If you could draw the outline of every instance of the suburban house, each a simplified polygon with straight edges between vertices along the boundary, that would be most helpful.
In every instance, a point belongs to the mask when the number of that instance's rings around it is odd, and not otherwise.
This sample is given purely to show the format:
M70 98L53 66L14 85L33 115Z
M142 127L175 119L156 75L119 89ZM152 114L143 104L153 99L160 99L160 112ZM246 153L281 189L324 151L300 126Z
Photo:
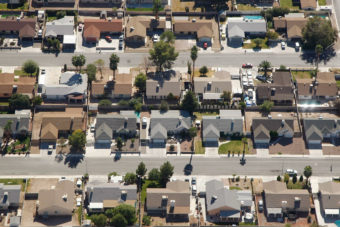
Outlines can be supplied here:
M136 136L137 131L137 119L134 111L120 111L120 114L115 113L105 114L98 114L96 119L95 132L95 142L99 144L111 144L113 138L120 136L121 137L132 137Z
M263 37L265 36L267 31L266 22L264 19L248 19L245 17L229 17L228 20L227 24L227 28L228 44L234 46L239 46L243 44L243 39L247 37Z
M272 83L264 83L256 86L256 93L257 103L258 105L262 104L266 100L274 102L275 105L292 105L294 101L294 91L292 83L291 78L290 72L283 71L281 72L274 72L272 75L272 79L273 79Z
M100 8L101 7L105 8L110 7L115 7L120 8L122 5L123 0L80 0L79 2L79 6L84 7L88 6L89 7L96 7Z
M129 8L152 8L153 6L153 0L126 0L126 7ZM160 1L163 7L164 7L168 4L168 0L162 0Z
M195 19L191 20L175 20L173 23L173 31L176 36L190 35L197 39L198 45L203 45L201 44L206 43L209 45L213 44L212 43L213 31L213 21L211 20L198 20Z
M215 72L213 77L194 77L194 91L197 96L198 96L199 100L204 102L215 101L221 100L221 95L222 95L224 91L232 93L232 89L231 76L229 72L225 71L218 71L216 72Z
M170 110L166 112L162 112L158 110L151 110L150 135L151 142L155 145L161 146L165 146L168 136L175 136L179 134L184 131L190 130L192 124L190 114L186 111L174 110Z
M290 41L300 41L302 38L302 32L303 26L304 28L307 23L308 19L306 18L305 17L303 13L292 13L285 15L285 17L274 17L273 19L274 27L276 31L286 33L287 39Z
M313 10L315 11L317 7L317 0L300 0L300 8L303 10Z
M259 5L273 5L274 1L275 0L236 0L236 3L239 4L244 4Z
M155 33L159 34L160 33L164 32L166 28L166 23L165 19L159 19L157 20L151 17L141 16L135 16L133 17L128 17L125 32L125 44L129 46L145 46L148 40L147 39L148 35L150 37Z
M270 140L274 137L282 137L288 139L292 139L294 135L294 119L286 119L258 118L254 118L252 121L252 125L251 127L255 145L260 146L269 146Z
M327 101L336 99L338 95L338 89L335 78L335 74L332 72L318 72L316 78L305 78L301 79L297 78L297 86L298 96L299 100L309 100L313 99L314 100Z
M15 138L19 136L26 136L31 129L30 126L30 120L31 114L30 110L16 110L14 114L0 114L0 146L3 142L3 137L5 132L5 128L9 121L10 123L11 121L11 133L13 138Z
M14 73L0 73L0 98L9 98L14 94L21 94L29 96L29 98L32 98L34 94L34 91L36 79L33 77L25 77L15 76Z
M146 95L147 99L151 100L158 99L167 99L168 95L171 93L175 98L179 99L181 95L183 84L181 80L181 74L178 72L172 71L169 71L157 74L153 74L152 76L149 76L149 78L146 82Z
M109 35L115 35L120 34L123 30L122 20L120 19L84 19L84 24L83 37L85 41L85 42L92 43L97 43L102 36Z
M174 221L184 222L189 220L190 206L190 196L191 194L189 182L177 180L175 181L167 182L166 188L147 188L147 192L146 206L147 214L151 216L161 216Z
M330 142L336 144L340 141L340 119L330 119L322 118L322 117L317 119L307 118L303 119L304 134L307 145L312 146L321 146L322 142Z
M42 217L57 216L72 216L74 207L75 199L75 191L74 182L67 180L61 180L55 186L50 189L43 189L39 191L38 195L37 214Z
M226 223L231 224L238 224L241 220L241 212L250 212L253 201L252 200L252 195L251 191L247 190L231 190L225 186L223 182L218 180L213 180L206 182L206 212L210 219L214 222Z
M263 183L265 208L265 214L267 218L272 220L286 216L291 217L289 218L307 217L309 213L310 207L310 198L308 190L304 189L287 189L285 182L281 182L275 180Z
M74 50L76 43L76 37L74 31L75 24L74 23L74 17L72 16L64 16L66 17L60 19L49 22L46 22L45 39L47 38L58 39L63 46L63 49L69 49L73 48Z
M59 84L47 84L43 85L42 90L42 96L45 100L50 101L65 101L74 103L83 102L86 100L87 94L88 77L87 74L80 74L68 71L61 74L59 80Z
M32 2L33 6L38 7L59 7L74 7L75 3L75 0L33 0Z
M319 183L319 198L321 211L324 216L328 218L339 218L340 216L340 185L338 182L328 181L329 182Z
M118 183L113 183L91 184L91 183L87 186L86 195L88 203L88 209L89 213L103 212L107 209L113 208L121 204L127 204L132 206L136 206L137 194L137 185L126 185Z
M219 110L219 116L203 116L202 123L202 134L203 142L205 146L218 146L219 142L219 138L222 136L233 135L243 135L243 118L240 110Z
M20 40L23 41L31 41L36 37L36 33L37 19L35 18L19 18L12 16L14 17L9 17L4 19L0 19L0 34L3 35L9 34L13 34L17 35Z
M19 207L20 201L20 199L21 185L5 185L2 183L0 183L0 211L7 211L10 209L14 208L14 209Z
M97 81L93 81L91 87L91 97L94 98L106 97L107 98L131 98L132 94L133 84L132 78L132 74L126 74L122 73L120 74L116 74L114 82L113 80L106 81L104 80Z

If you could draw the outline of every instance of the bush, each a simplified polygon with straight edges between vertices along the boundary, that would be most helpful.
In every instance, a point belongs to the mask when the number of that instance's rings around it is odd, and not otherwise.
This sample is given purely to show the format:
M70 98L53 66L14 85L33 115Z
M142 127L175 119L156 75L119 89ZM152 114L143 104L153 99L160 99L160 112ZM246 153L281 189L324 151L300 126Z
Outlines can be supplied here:
M170 145L170 150L172 153L175 149L175 146L174 145Z
M157 168L153 168L148 174L148 179L154 181L159 181L160 177L160 173L158 169Z
M107 108L112 106L112 102L110 100L106 99L102 100L101 99L98 105L100 107L106 107Z
M277 181L281 181L282 180L280 175L277 176Z
M136 178L137 180L136 174L132 173L126 173L126 175L124 177L124 182L129 185L130 184L135 184L136 182Z
M164 100L163 99L160 106L160 110L166 112L164 111L168 111L169 107L167 102Z
M239 182L240 180L240 176L237 176L236 178L236 182Z
M149 226L151 225L151 217L149 216L143 216L142 222L144 224L142 225Z

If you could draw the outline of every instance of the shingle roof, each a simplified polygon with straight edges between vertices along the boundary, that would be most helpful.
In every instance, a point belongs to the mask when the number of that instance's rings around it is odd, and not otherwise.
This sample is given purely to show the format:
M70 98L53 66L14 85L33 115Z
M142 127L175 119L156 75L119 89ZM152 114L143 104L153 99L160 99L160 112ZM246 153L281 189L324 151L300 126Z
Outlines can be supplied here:
M294 132L294 119L278 119L258 118L254 118L252 122L252 128L254 135L254 139L270 139L270 132L273 131L280 133L280 132L285 133L285 132L293 134Z
M195 77L194 80L194 86L195 92L196 94L211 93L218 93L222 94L225 90L231 92L232 90L231 79L230 73L226 71L219 71L215 73L214 77Z
M115 78L114 88L113 93L117 95L121 95L119 94L126 95L131 95L132 93L132 75L130 74L117 74Z
M19 20L15 17L11 17L4 19L0 19L0 31L15 31L19 32L19 37L22 38L32 38L35 36L36 32L35 33L36 22L36 18L24 18Z
M60 19L49 22L46 23L46 27L45 36L47 37L51 36L52 37L57 37L59 34L60 36L67 35L73 35L74 33L74 17L72 16L65 16L65 17Z
M197 38L210 37L214 36L213 35L213 30L212 25L213 27L213 22L210 20L196 20L195 22L191 21L186 21L176 20L178 21L174 21L173 26L174 33L187 32L196 32L197 34Z
M0 97L9 97L12 95L13 91L13 87L16 86L17 88L15 93L29 95L27 96L32 97L36 80L32 77L20 77L16 80L15 77L14 73L0 73Z
M318 119L307 118L303 119L303 122L305 137L307 141L314 140L323 140L323 135L325 134L329 134L333 133L340 132L340 119Z
M165 72L160 75L154 76L146 81L146 93L147 97L158 96L167 96L171 93L176 97L180 97L180 96L182 89L182 83L180 80L180 74L179 72L171 71L167 71L169 72Z
M321 198L322 208L325 209L340 209L340 184L336 182L329 181L324 183L319 183L319 190L321 194Z
M114 19L110 21L109 20L101 19L84 19L84 30L83 35L85 39L94 37L94 38L98 39L100 38L100 34L104 32L121 32L123 27L122 24L122 20L120 19Z
M2 139L5 126L9 121L13 122L11 124L11 130L13 134L23 131L27 132L29 130L30 114L1 114L0 117L0 130L1 128L0 135L0 139Z
M129 17L127 21L126 28L126 38L128 38L134 36L146 37L147 33L147 30L161 29L165 29L165 20L162 19L156 20L152 18L144 16L135 16L133 17Z

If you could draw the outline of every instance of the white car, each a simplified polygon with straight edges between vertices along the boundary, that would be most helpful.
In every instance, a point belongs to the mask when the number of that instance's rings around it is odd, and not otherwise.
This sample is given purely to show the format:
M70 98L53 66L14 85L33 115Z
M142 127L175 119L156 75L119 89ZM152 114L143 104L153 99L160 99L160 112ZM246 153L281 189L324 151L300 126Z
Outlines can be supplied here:
M90 132L93 132L91 133L95 132L95 125L91 125L90 128Z
M293 176L298 174L297 170L290 169L286 169L286 173L290 176Z
M81 187L82 183L81 179L78 179L76 183L77 187Z
M192 195L196 195L197 193L197 186L196 185L192 185Z
M295 46L296 51L299 51L300 49L300 44L301 43L297 42L296 41Z
M286 46L285 42L281 42L281 49L284 50L285 50Z
M82 201L80 197L79 196L76 200L76 205L77 207L81 206L81 203Z
M152 38L153 42L159 42L160 40L160 36L158 34L154 34Z
M53 150L53 145L49 145L48 148L48 153L49 155L52 154Z

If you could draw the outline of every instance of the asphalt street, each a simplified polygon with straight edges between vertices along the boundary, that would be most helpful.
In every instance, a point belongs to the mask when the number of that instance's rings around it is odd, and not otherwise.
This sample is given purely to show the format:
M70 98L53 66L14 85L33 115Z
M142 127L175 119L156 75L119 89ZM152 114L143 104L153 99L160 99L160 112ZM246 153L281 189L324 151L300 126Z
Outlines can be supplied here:
M131 156L123 157L117 161L112 158L86 158L80 161L79 158L65 159L59 162L54 159L38 158L24 158L12 157L0 158L0 175L12 176L39 175L53 175L60 176L81 175L87 172L91 175L105 175L110 172L115 171L120 174L128 172L134 172L140 161L143 161L148 169L157 168L166 161L170 161L175 168L173 172L177 175L184 175L184 169L190 162L190 156L182 157L152 158L142 157L144 158ZM334 159L324 158L320 159L300 158L262 158L248 157L244 166L240 165L238 158L215 158L193 157L191 162L192 168L191 175L233 175L231 174L254 176L260 175L269 176L276 176L280 174L288 168L296 169L300 175L306 165L311 165L313 169L313 176L340 176L340 159Z

